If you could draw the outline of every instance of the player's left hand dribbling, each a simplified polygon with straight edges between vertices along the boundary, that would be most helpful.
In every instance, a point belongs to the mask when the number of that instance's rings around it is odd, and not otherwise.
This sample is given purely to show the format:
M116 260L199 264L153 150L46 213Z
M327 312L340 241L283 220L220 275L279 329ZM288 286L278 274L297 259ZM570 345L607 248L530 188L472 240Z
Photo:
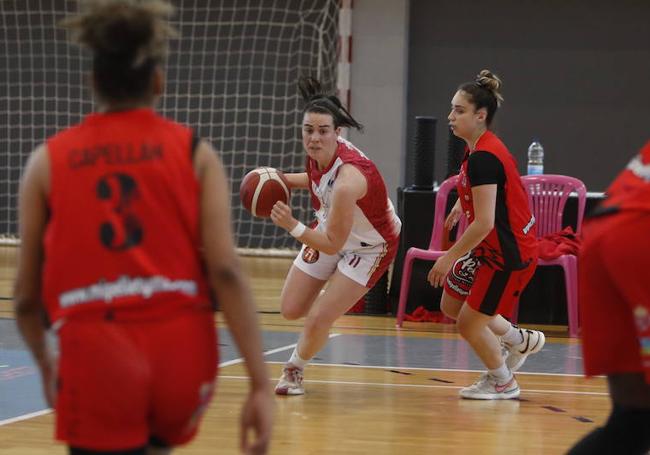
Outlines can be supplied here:
M280 227L284 228L285 230L289 231L295 227L297 221L295 219L292 215L290 207L282 201L277 201L272 209L270 216L273 223Z

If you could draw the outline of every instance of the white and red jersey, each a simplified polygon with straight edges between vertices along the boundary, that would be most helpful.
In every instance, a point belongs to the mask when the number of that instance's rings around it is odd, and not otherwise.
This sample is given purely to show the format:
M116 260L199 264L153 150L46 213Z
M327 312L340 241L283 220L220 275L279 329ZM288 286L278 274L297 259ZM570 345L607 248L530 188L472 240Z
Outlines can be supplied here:
M315 160L308 158L307 165L307 172L312 203L318 223L317 230L325 231L332 198L332 192L340 167L345 164L352 164L365 176L367 183L366 195L356 203L353 218L353 225L349 236L342 250L354 250L397 241L401 228L401 223L388 196L385 183L375 164L351 143L343 138L338 138L338 146L334 157L327 169L319 170Z

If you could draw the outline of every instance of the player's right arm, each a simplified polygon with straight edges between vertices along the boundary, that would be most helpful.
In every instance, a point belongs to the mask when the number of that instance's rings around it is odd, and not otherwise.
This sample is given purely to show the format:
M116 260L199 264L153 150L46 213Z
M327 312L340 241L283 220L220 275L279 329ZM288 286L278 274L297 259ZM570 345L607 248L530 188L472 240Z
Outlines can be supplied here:
M247 453L266 453L271 436L272 416L272 398L270 393L268 372L263 358L261 337L256 312L247 278L243 272L234 245L231 224L230 189L223 165L213 148L206 141L201 141L197 148L194 164L195 170L201 186L200 219L201 234L208 279L214 291L231 333L236 342L240 352L246 361L246 365L250 378L250 392L241 415L241 448ZM257 440L249 441L247 433L253 429Z
M334 255L343 247L349 236L353 226L355 206L358 200L364 197L368 189L366 177L353 165L344 164L339 169L337 178L332 190L331 207L327 220L327 227L325 233L314 229L305 229L297 237L300 242L325 254ZM290 232L300 224L293 216L290 207L282 201L277 201L271 212L271 219L276 225L285 229Z
M306 172L302 173L285 173L284 175L288 182L291 189L309 189L309 180Z

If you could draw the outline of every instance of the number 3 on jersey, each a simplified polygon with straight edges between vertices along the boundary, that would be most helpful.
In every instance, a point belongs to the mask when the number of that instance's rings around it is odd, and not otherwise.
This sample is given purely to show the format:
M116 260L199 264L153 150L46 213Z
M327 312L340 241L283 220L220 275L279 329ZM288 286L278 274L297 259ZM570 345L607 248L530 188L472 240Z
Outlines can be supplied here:
M139 198L137 183L134 178L127 174L121 173L111 173L100 178L96 187L97 198L111 204L112 213L109 220L105 221L100 225L99 234L100 241L107 249L115 251L122 251L141 244L143 236L143 230L139 219L131 211L133 202Z

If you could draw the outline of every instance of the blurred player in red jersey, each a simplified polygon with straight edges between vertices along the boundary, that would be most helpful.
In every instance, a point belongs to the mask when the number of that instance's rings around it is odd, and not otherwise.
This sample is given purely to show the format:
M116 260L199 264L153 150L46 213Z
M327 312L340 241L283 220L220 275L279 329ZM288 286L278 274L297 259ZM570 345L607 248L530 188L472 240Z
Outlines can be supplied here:
M274 391L281 395L300 395L304 393L303 370L307 363L327 342L329 331L334 322L368 292L385 272L393 260L396 253L401 224L388 197L384 181L375 164L351 143L340 136L341 127L362 128L343 107L337 97L323 93L320 83L311 77L300 80L300 91L306 103L303 113L302 133L303 145L307 154L306 173L285 174L292 188L309 189L318 224L311 230L292 217L290 207L281 202L276 203L271 214L273 222L286 230L303 244L301 252L296 258L289 272L282 291L281 312L286 319L296 319L306 315L305 324L296 348L284 368L282 376ZM327 281L327 288L320 292Z
M579 299L585 371L586 375L607 375L612 405L612 411L605 425L589 433L568 452L572 455L587 454L646 454L650 449L650 172L650 142L637 154L606 192L607 198L586 220L583 229L584 240L579 257Z
M164 454L193 438L214 390L218 360L215 325L210 296L212 287L246 363L252 384L241 415L241 448L247 453L267 453L272 421L272 403L254 306L234 248L230 224L229 187L222 163L210 145L195 136L191 129L159 116L152 108L163 89L163 63L171 30L167 22L172 7L164 1L93 1L63 23L92 54L92 85L100 108L77 125L54 136L32 153L22 178L19 202L21 247L15 290L15 310L18 327L39 366L48 403L56 409L56 437L68 444L71 454ZM42 316L44 309L59 337L60 356L57 360L47 347Z
M451 229L461 216L468 216L469 227L444 256L438 259L429 273L428 280L434 286L444 286L441 307L443 312L457 321L458 329L489 370L474 384L461 390L459 396L470 399L506 399L519 397L520 390L513 373L521 366L527 356L540 350L546 340L542 332L530 330L522 330L508 322L502 315L509 316L520 295L535 271L538 255L534 219L529 208L527 195L520 179L515 160L501 140L489 128L502 99L500 92L501 80L488 70L482 70L475 81L462 84L454 95L448 120L453 133L467 143L465 156L462 162L457 186L459 198L445 222L447 228ZM501 338L508 354L504 360L497 335Z

